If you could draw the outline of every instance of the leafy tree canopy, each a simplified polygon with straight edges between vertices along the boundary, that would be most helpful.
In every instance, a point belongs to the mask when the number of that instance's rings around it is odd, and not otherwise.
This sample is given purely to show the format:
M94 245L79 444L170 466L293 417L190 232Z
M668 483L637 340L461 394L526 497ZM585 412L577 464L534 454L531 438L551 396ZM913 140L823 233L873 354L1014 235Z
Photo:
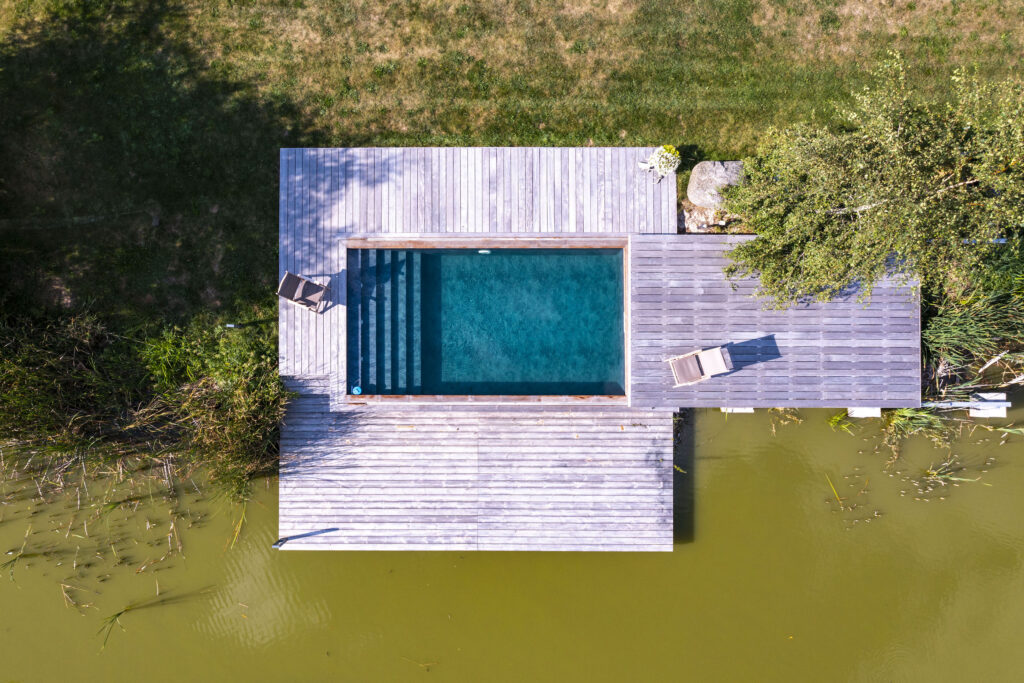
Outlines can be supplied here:
M854 96L853 106L844 112L844 126L836 131L808 125L769 132L754 158L744 160L746 182L726 193L726 210L739 216L759 237L732 250L729 275L759 274L763 293L783 306L807 299L827 300L856 285L864 295L885 274L919 279L924 287L937 287L945 296L955 296L971 285L975 274L1001 247L991 242L998 237L1018 238L1024 223L1024 87L1015 81L985 82L961 69L952 75L948 101L928 101L909 90L902 58L893 54L874 74L873 84Z

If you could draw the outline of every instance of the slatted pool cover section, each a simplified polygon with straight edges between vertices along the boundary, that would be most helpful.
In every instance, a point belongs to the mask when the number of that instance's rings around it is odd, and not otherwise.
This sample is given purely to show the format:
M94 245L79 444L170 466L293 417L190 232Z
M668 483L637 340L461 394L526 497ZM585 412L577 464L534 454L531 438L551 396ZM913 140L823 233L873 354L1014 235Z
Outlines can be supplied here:
M857 292L832 302L803 304L784 310L773 309L754 296L757 279L727 281L722 270L730 263L725 253L734 245L752 239L750 235L634 235L630 241L631 307L631 369L630 404L635 408L670 407L911 407L921 405L920 320L917 285L900 285L890 280L877 283L869 300L859 301ZM733 371L693 385L675 388L664 359L698 348L710 348L723 345L733 360Z
M320 316L283 301L279 310L279 367L286 384L296 393L281 429L280 532L286 549L672 550L673 410L691 406L876 406L919 405L919 313L913 291L884 285L868 308L852 302L769 312L749 297L756 283L746 282L733 291L720 277L725 252L737 237L677 234L676 187L672 178L656 184L635 166L652 148L460 148L396 149L282 149L281 154L279 275L289 270L330 286L326 309ZM625 236L629 255L628 405L534 404L409 403L352 404L346 384L346 239L356 237L429 238L435 242L476 237L589 239ZM674 389L665 358L690 347L729 343L740 367L693 388Z

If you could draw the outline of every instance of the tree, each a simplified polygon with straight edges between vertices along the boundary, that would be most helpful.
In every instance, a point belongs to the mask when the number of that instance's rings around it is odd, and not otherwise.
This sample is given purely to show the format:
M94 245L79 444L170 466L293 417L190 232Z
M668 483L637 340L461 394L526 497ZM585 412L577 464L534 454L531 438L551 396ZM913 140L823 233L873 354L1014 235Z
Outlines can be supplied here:
M759 237L732 250L729 276L760 275L761 291L782 306L809 299L828 300L855 287L865 296L882 276L920 280L923 286L953 297L970 286L974 274L1000 249L993 238L1018 238L1024 225L1024 86L1014 81L984 82L962 70L953 73L948 102L926 101L911 91L902 59L895 54L873 73L873 84L854 96L853 106L843 112L841 128L829 129L807 125L770 132L754 158L744 160L745 183L726 192L726 210L739 216Z

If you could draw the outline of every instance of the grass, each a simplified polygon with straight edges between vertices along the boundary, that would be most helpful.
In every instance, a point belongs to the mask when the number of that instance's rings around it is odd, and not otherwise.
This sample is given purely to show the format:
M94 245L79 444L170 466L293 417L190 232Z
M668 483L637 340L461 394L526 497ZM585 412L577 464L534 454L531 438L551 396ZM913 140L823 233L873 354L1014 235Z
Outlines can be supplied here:
M960 301L946 301L924 330L923 341L931 355L944 359L956 366L967 365L979 359L987 360L1009 348L1021 348L1024 344L1024 297L1019 293L978 293Z
M236 493L243 478L272 470L282 395L276 376L273 323L217 334L218 324L273 318L273 288L277 273L277 149L283 146L438 145L676 145L687 167L704 158L736 158L751 152L765 128L811 119L833 121L832 106L864 82L867 69L890 48L904 51L917 89L940 89L953 65L974 64L983 75L1001 76L1019 66L1024 42L1024 5L1006 0L987 0L965 8L958 2L843 2L839 0L600 0L569 3L556 0L351 2L316 0L129 0L115 4L69 0L13 0L0 4L0 320L5 337L0 354L5 383L0 412L3 428L83 457L99 451L97 444L144 445L224 456L224 480Z
M835 431L840 431L853 435L853 424L848 418L848 411L844 410L831 416L828 420L828 423L831 429Z
M931 440L938 446L944 446L948 444L954 433L954 425L947 419L925 408L900 408L883 411L883 441L893 452L894 457L898 455L900 446L905 439L911 436L922 436Z

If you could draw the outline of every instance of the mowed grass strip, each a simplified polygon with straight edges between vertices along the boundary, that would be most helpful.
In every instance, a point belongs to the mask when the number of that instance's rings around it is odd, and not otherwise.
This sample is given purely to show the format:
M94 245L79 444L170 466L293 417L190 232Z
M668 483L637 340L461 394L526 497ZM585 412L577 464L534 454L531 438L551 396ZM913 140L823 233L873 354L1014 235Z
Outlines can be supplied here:
M713 157L734 157L749 152L767 125L832 115L827 102L844 99L888 50L904 51L923 89L931 89L956 64L977 64L984 72L1001 73L1018 66L1024 37L1024 5L1018 2L836 2L832 0L743 0L556 2L320 2L223 2L191 11L189 25L202 35L208 60L226 75L253 85L265 97L298 100L322 132L337 140L369 134L379 144L625 144L667 141L695 146Z

